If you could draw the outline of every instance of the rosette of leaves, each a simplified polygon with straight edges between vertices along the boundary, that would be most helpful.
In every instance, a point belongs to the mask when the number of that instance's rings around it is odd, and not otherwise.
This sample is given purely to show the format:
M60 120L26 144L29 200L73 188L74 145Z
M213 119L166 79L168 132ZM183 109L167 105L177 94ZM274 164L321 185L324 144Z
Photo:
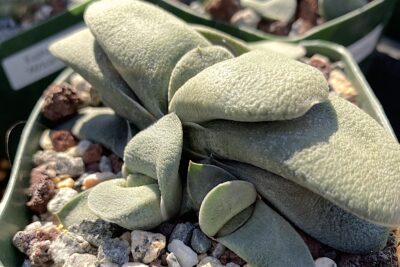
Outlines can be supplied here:
M191 208L199 212L199 224L205 233L216 238L253 266L313 266L312 258L306 246L287 220L322 242L343 251L365 253L382 249L388 234L388 227L400 224L400 201L398 180L400 175L400 151L398 143L375 121L360 109L342 99L328 96L328 84L318 70L277 53L261 49L252 50L242 43L213 31L197 30L157 7L140 1L125 0L119 1L104 0L92 4L84 14L88 29L78 32L51 45L50 51L80 74L97 88L105 104L140 130L124 147L123 178L101 183L84 195L76 198L58 215L65 224L80 220L85 212L130 229L148 229L179 214L183 201L189 202ZM214 166L190 163L187 176L183 170L188 169L187 162L194 155L206 158L212 154L216 164L232 173ZM308 218L303 214L318 215L319 219ZM106 144L116 141L99 139ZM237 161L233 166L224 160ZM264 200L273 205L276 211L270 208ZM299 207L299 201L308 204ZM119 135L108 135L112 139Z

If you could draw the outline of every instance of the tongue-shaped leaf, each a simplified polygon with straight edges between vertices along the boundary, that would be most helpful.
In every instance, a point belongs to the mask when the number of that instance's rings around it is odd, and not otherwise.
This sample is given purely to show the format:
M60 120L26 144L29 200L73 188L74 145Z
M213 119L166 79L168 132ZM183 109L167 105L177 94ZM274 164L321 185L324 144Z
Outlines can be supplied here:
M135 128L130 126L126 120L116 115L112 109L108 108L95 108L87 107L89 108L82 109L78 118L72 127L72 133L80 139L88 139L101 144L112 151L117 155L122 158L124 149L127 143L138 130Z
M295 14L297 6L297 0L241 0L241 6L253 9L264 18L268 20L275 20L287 23L292 20Z
M116 71L109 60L88 29L84 29L62 39L52 44L49 48L51 53L77 72L93 86L98 90L104 103L115 111L119 115L125 118L136 125L140 129L145 128L155 121L154 117L138 103L136 97L129 87Z
M319 241L341 251L354 254L365 254L379 251L385 246L389 232L388 228L370 223L338 207L331 202L299 185L262 169L251 165L233 161L219 160L214 160L211 162L225 169L234 175L239 179L247 181L253 184L256 188L258 193L270 203L282 214L299 228Z
M160 208L160 193L157 185L155 184L145 185L137 187L126 187L126 179L115 179L100 183L91 190L88 197L88 206L92 212L101 218L131 230L142 229L150 229L155 227L163 221Z
M226 49L222 47L218 46L202 47L195 48L184 55L178 62L173 70L169 84L168 95L168 101L170 101L177 90L188 80L204 69L217 63L227 59L233 58L233 55Z
M129 173L138 173L156 179L161 193L161 200L160 204L162 213L165 220L166 220L177 214L179 211L182 192L181 184L178 172L182 149L182 142L183 136L181 123L178 117L173 113L165 116L148 128L140 132L130 140L125 149L124 154L125 167Z
M198 46L208 46L209 42L179 19L168 13L150 4L141 1L123 0L115 1L108 0L96 2L89 6L85 14L85 21L113 64L124 79L134 91L143 104L155 117L159 118L167 112L168 86L170 76L175 65L185 53Z
M199 209L204 198L210 190L219 184L222 183L233 180L236 180L236 178L226 171L217 166L206 164L201 164L190 162L189 165L187 179L187 186L188 194L192 201L194 208L198 210Z
M372 118L354 105L339 97L331 97L329 101L315 106L305 115L295 120L278 122L246 123L223 121L214 121L206 124L201 127L191 127L187 129L188 144L193 150L205 154L211 153L220 158L235 160L250 164L270 171L293 181L326 198L342 208L351 212L367 220L380 224L391 226L400 224L400 186L398 182L400 178L400 147L396 140L391 136Z
M312 67L272 52L260 51L251 51L239 57L218 63L202 71L184 84L175 94L170 104L170 110L175 112L182 121L201 122L217 119L252 122L257 121L285 120L300 117L314 105L326 100L328 96L328 85L322 73Z
M314 267L315 265L308 248L301 238L288 222L273 210L260 200L257 200L253 213L249 220L241 227L231 234L216 239L243 259L250 265L254 267L276 266L295 267L301 266L308 267Z
M203 36L210 42L214 45L222 46L227 49L235 56L241 55L250 51L250 49L245 42L224 32L217 30L213 28L202 25L192 25L193 30L194 29Z

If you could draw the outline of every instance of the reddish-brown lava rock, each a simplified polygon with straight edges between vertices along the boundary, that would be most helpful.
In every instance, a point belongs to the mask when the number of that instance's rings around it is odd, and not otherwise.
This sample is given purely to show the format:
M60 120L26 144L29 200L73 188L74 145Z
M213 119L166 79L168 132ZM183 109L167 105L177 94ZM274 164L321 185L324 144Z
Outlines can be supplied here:
M82 102L79 98L77 91L69 85L64 83L65 84L53 85L46 89L43 95L44 97L44 103L42 108L42 112L44 116L48 119L52 121L57 121L63 118L67 117L76 113L78 109Z
M102 146L99 144L91 144L87 150L84 153L82 157L83 160L85 164L88 164L86 165L100 161L103 151Z
M240 10L240 2L237 0L208 0L205 6L206 11L211 15L213 19L229 22L231 18L234 14Z
M43 179L38 182L31 185L30 189L31 195L31 199L27 202L27 206L34 212L39 214L44 213L47 211L47 204L55 194L55 184L49 179Z
M53 146L55 151L60 152L66 151L69 148L74 146L78 143L77 142L73 135L72 135L70 131L64 130L60 130L56 131L51 131L50 136L52 143Z

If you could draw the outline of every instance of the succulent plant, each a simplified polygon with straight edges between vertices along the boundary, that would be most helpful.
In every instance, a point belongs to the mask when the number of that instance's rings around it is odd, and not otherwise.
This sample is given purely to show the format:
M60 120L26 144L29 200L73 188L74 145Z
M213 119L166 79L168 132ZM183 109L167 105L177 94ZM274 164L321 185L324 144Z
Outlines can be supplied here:
M79 221L87 211L88 216L99 217L129 229L149 229L189 209L198 210L201 229L235 252L253 266L314 266L312 258L305 244L287 220L322 242L343 251L365 253L381 249L388 236L388 226L400 225L400 202L398 181L400 173L400 149L398 144L378 123L357 107L337 97L328 97L328 86L321 72L266 48L252 50L249 46L226 35L201 27L190 27L182 21L152 5L140 1L124 0L118 1L104 0L92 4L85 13L85 21L89 28L54 43L50 48L51 52L84 77L98 89L104 104L110 107L84 111L71 128L75 134L101 143L124 157L123 178L104 182L76 197L59 212L59 218L66 225ZM206 163L188 162L196 158L206 159ZM279 214L267 205L273 205Z

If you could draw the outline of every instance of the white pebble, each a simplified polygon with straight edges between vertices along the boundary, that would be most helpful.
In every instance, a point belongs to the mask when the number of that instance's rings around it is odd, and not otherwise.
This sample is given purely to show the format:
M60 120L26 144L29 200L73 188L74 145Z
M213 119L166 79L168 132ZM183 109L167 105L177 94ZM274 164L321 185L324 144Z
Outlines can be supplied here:
M168 267L181 267L181 266L178 261L175 255L173 254L175 253L169 253L167 257L166 258L166 262L167 260Z
M166 238L163 234L147 232L145 231L136 230L131 232L131 248L133 259L136 261L140 261L144 263L149 263L157 259L161 251L165 248L166 244Z
M47 210L52 213L56 213L62 209L66 203L70 201L74 196L78 194L79 193L75 190L70 188L65 187L67 188L61 188L52 199L48 202L47 206Z
M260 22L261 18L255 11L249 8L246 8L234 14L231 19L231 23L236 26L241 27L251 27L255 28L258 24Z
M102 156L100 160L99 167L100 171L103 172L112 172L112 168L111 161L107 156Z
M315 260L315 267L337 267L337 264L331 259L327 257L322 257Z
M205 257L205 258L201 260L197 266L198 267L224 267L218 259L213 257Z
M182 267L190 267L194 266L198 263L197 254L189 247L185 245L182 241L175 239L168 245L168 250L174 254L178 260L178 261Z
M25 230L34 230L38 229L42 227L42 223L40 221L37 221L33 222L27 225L24 229Z
M44 150L52 150L54 149L50 136L50 131L51 130L48 129L44 130L40 138L40 139L39 143L41 148Z

